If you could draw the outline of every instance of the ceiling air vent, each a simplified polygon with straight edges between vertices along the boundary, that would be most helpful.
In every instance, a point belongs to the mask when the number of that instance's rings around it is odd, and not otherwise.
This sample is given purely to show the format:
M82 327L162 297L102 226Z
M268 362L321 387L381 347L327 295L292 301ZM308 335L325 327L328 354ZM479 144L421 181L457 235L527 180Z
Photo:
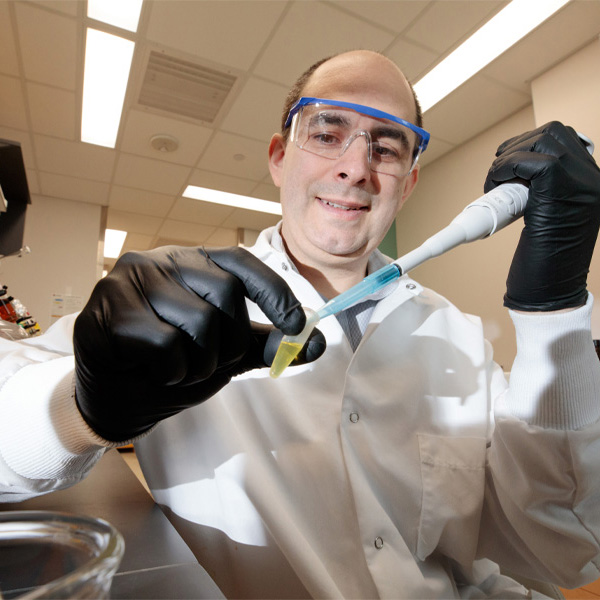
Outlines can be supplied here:
M152 108L211 123L213 122L236 80L233 75L164 54L160 52L151 51L139 98L139 104Z

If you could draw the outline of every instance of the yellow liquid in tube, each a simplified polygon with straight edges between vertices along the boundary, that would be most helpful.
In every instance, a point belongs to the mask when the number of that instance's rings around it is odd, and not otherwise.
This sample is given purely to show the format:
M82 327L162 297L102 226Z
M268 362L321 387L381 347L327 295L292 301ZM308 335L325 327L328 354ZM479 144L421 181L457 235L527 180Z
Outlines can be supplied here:
M278 377L291 363L298 355L302 349L303 344L287 342L283 340L278 349L272 364L270 373L272 377Z
M303 307L307 318L304 329L298 335L290 336L287 335L282 338L270 370L270 377L277 378L286 369L299 354L315 326L319 321L320 318L316 312L309 308Z

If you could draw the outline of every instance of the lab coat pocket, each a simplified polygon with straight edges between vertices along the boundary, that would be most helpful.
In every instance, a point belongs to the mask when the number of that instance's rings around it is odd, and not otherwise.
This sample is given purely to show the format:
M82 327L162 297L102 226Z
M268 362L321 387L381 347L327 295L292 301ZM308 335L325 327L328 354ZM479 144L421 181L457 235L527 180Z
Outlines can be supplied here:
M422 481L422 502L417 545L417 557L422 561L433 552L437 551L463 564L469 564L474 560L484 493L486 448L486 438L466 437L449 437L418 434Z

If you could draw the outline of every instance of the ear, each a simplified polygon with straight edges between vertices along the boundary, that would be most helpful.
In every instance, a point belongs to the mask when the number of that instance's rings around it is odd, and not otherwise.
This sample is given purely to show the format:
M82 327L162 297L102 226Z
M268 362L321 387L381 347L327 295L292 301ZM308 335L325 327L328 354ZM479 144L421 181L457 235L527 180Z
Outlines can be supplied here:
M277 188L281 186L283 175L283 170L284 160L287 142L280 133L277 133L272 136L268 149L269 155L269 168L272 179Z
M408 175L404 183L404 187L400 204L400 209L412 193L415 188L418 181L419 175L420 165L416 164L412 172Z

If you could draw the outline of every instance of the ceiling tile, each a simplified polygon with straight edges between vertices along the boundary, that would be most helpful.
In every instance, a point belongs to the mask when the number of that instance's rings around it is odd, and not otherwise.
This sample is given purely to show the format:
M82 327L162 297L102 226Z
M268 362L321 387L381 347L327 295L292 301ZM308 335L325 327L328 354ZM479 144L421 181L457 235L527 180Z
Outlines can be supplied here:
M425 113L426 127L435 132L435 136L439 139L454 144L460 144L531 103L530 97L489 80L481 75L476 75L471 79L431 109Z
M155 160L122 153L118 160L114 179L115 183L129 187L135 187L164 194L176 195L180 193L190 171L189 167L171 164Z
M102 205L106 205L108 201L109 184L90 180L43 172L39 172L40 189L43 195L58 198L62 198L89 203Z
M12 30L11 18L9 8L10 6L8 2L0 2L0 72L11 75L20 75L17 56L14 36Z
M41 5L46 8L50 8L59 12L69 15L73 16L77 16L78 12L78 7L85 3L81 2L78 2L71 0L41 0L33 3Z
M75 117L78 113L75 103L75 93L30 82L27 86L27 94L33 132L72 140L76 140L76 121Z
M417 16L427 8L433 2L425 0L416 1L412 0L398 0L391 2L388 0L370 0L368 3L363 0L334 0L334 4L340 8L352 12L361 17L361 20L369 22L393 31L399 33L408 27Z
M28 187L30 195L40 194L39 180L37 171L32 170L26 168L26 175Z
M173 0L166 2L160 0L151 2L151 14L148 26L148 39L163 45L206 58L213 61L239 69L246 69L250 67L286 6L286 2L230 0L204 0L200 2Z
M194 223L203 223L216 226L220 225L235 209L231 207L208 202L204 202L187 198L180 198L176 200L173 208L169 214L169 219Z
M253 140L227 133L217 133L211 141L205 154L199 162L198 167L203 170L207 170L228 175L243 177L255 180L260 180L268 174L268 143ZM241 156L241 161L235 158Z
M241 209L235 209L233 213L222 223L222 227L237 229L238 228L247 228L257 230L261 230L272 225L278 223L281 218L280 216Z
M34 135L34 141L38 170L52 172L70 176L75 173L82 178L100 181L110 181L115 157L115 151L97 146L80 142L74 142L38 135Z
M507 3L496 0L446 0L433 2L428 11L423 11L417 20L404 34L407 38L429 47L433 50L442 53L454 48L465 39Z
M56 14L27 3L15 3L21 53L25 75L27 79L75 91L76 85L76 68L79 47L77 41L77 21Z
M209 236L214 232L215 227L211 226L183 222L171 220L166 220L160 229L159 234L162 238L179 239L184 240L194 244L203 244Z
M272 184L262 182L254 188L251 194L254 197L271 201L278 202L280 201L280 189L276 186Z
M255 78L250 78L246 83L237 97L231 109L222 122L221 127L224 131L229 131L267 142L269 142L273 134L281 130L281 113L288 89L284 86L271 83Z
M166 195L148 191L114 185L111 190L109 198L109 206L115 210L138 213L144 215L159 217L165 217L168 213L172 206L174 201L174 196Z
M203 241L192 240L188 240L181 238L169 238L161 236L153 238L153 247L156 248L163 246L175 245L180 246L196 246L203 245ZM207 238L205 236L204 240Z
M155 236L136 233L128 232L122 250L122 254L129 251L143 251L152 249Z
M189 184L210 189L220 190L241 195L250 195L251 191L256 185L256 181L208 171L198 170L194 170L189 180Z
M0 75L0 88L2 91L0 94L0 125L13 127L17 129L28 130L28 125L25 109L25 103L21 87L21 83L19 79Z
M237 231L233 229L217 228L211 235L207 237L205 243L207 246L220 247L229 247L237 245Z
M138 233L149 235L155 235L158 231L163 221L159 218L143 215L138 215L131 213L117 211L113 209L109 209L107 216L107 228L122 230L129 232Z
M332 5L311 1L311 2L294 2L271 39L254 72L268 79L290 86L313 62L341 51L358 48L365 48L382 51L390 44L395 36L381 28L366 23L361 19L345 12Z
M191 166L196 163L207 143L212 133L211 129L194 125L193 124L138 110L130 110L125 119L124 129L120 148L125 152L174 163ZM165 134L175 138L180 146L174 152L162 152L152 147L151 142L152 137L161 134Z
M434 64L438 56L435 52L423 48L412 42L402 39L398 39L387 49L386 54L389 58L399 66L409 81L414 82L428 70L432 64Z

